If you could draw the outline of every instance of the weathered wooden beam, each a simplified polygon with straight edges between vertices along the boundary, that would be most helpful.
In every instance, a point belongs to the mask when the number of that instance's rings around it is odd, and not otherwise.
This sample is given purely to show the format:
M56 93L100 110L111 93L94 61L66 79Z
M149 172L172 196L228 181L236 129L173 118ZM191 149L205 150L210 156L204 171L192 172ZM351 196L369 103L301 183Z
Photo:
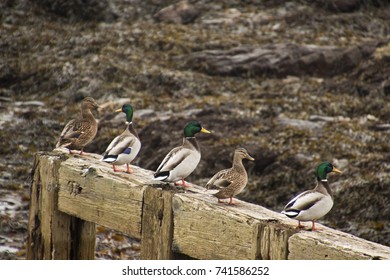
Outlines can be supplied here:
M289 238L288 243L289 252L288 259L303 260L311 259L322 260L354 260L377 259L390 259L390 248L379 244L362 239L352 235L323 226L321 226L319 230L314 232L308 231L301 231Z
M47 153L40 153L35 156L33 175L33 181L31 191L28 244L27 249L27 259L93 259L95 252L95 229L94 224L90 224L77 222L75 218L57 210L58 176L58 172L61 162L67 158L59 154ZM76 241L77 236L80 236L81 242ZM85 228L91 229L85 232Z
M173 227L172 199L173 193L169 191L165 191L160 188L147 188L144 193L144 199L142 219L141 259L150 259L165 260L172 259L172 249Z
M120 231L141 240L141 259L170 259L178 256L199 259L390 259L390 248L385 246L364 240L318 224L319 230L314 232L296 229L296 222L280 214L256 205L237 200L238 204L233 206L217 203L216 199L203 188L195 185L181 192L153 180L152 171L133 166L133 174L114 173L110 165L99 161L99 156L91 154L83 156L63 154L59 151L53 153L40 153L36 156L31 196L28 259L89 259L94 257L95 235L95 223Z
M194 194L176 194L173 199L174 227L173 247L175 252L185 254L200 259L287 259L287 243L288 237L292 235L294 231L277 221L277 214L260 206L258 206L237 200L237 205L222 205L216 202L216 198L211 198L201 190L201 192Z
M67 161L62 163L59 172L59 176L58 209L70 215L114 229L136 238L141 238L141 221L142 215L143 195L145 187L153 182L149 178L151 173L139 168L133 167L133 174L119 173L114 174L110 165L100 162L98 155L88 155L83 157L77 156L70 157Z

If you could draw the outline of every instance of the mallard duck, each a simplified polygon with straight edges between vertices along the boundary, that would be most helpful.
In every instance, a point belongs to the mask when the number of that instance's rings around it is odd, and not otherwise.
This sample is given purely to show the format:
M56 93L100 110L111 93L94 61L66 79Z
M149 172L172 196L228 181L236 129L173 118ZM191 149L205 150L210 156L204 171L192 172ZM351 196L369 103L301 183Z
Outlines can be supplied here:
M290 218L298 220L298 224L297 228L302 228L300 221L312 221L312 231L316 230L315 221L328 213L333 206L333 196L327 180L327 174L332 172L343 173L337 169L329 162L323 162L316 168L317 184L314 189L306 191L296 196L287 204L282 212L285 215Z
M247 183L248 179L247 173L244 166L242 162L243 159L247 159L252 161L255 159L250 156L245 148L237 148L234 153L232 167L228 169L222 170L215 174L207 183L205 187L208 189L220 189L220 191L212 195L218 198L218 202L222 202L221 199L230 198L229 204L233 204L232 197L240 193L245 187Z
M154 179L163 181L168 182L176 182L181 180L181 185L185 187L187 183L183 180L188 176L194 171L198 164L200 160L201 156L200 149L197 141L194 135L200 132L205 133L211 133L204 128L196 121L192 121L187 124L184 128L184 136L182 145L171 150L165 157L157 169L154 175ZM180 184L174 183L178 186Z
M126 172L131 174L130 164L140 151L141 145L138 135L136 131L133 126L132 120L133 116L133 107L129 104L125 104L119 109L114 112L124 112L126 115L126 123L127 127L122 134L114 138L107 148L101 160L112 164L114 172L117 172L116 165L126 164L127 167Z
M81 118L75 119L70 120L66 125L62 131L59 139L56 145L56 148L61 147L65 147L69 149L69 153L72 154L72 149L80 149L80 155L82 155L84 147L92 141L95 137L97 133L98 125L96 120L93 115L91 111L92 109L96 109L100 106L96 102L92 97L87 97L82 100L81 105Z

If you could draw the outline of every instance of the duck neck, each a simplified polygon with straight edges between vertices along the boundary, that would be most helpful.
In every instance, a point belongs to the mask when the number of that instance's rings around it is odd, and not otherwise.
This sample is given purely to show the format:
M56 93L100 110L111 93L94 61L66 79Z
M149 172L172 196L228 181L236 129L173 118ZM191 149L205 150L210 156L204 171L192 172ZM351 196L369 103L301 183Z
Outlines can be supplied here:
M246 171L242 161L243 159L235 154L233 158L233 169L240 170L244 170L242 171L246 173Z
M315 190L324 194L327 195L331 196L333 199L333 195L329 185L327 179L318 180L317 178L317 185L315 189Z
M83 119L95 119L90 109L88 108L83 108L81 112L82 114Z
M198 142L195 137L184 137L183 142L183 146L187 148L193 149L197 151L200 151L200 148Z
M127 126L126 131L127 131L132 134L137 138L139 139L139 137L135 129L134 128L133 124L132 122L128 122L127 120L126 124Z

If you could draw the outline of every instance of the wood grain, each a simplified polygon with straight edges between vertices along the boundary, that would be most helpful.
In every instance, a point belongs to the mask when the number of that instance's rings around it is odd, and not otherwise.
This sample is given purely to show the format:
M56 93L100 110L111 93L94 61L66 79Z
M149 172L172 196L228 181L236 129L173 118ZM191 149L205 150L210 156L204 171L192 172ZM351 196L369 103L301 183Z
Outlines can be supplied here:
M160 188L146 188L144 195L144 199L142 220L141 259L154 259L163 260L172 259L172 247L173 225L172 200L173 193L171 192L164 191Z
M135 174L127 174L123 173L113 174L112 170L110 165L99 162L97 158L89 157L72 157L61 164L59 178L58 209L70 215L114 229L136 238L141 238L141 225L143 194L145 186L151 182L146 179L146 173L139 169L131 168ZM142 175L135 173L142 173Z
M35 158L33 173L33 181L31 191L30 207L28 233L27 259L53 259L57 260L62 259L93 259L95 254L95 232L95 224L80 220L63 212L57 210L58 200L58 190L59 186L58 181L59 168L61 163L65 159L62 155L46 153L38 153Z

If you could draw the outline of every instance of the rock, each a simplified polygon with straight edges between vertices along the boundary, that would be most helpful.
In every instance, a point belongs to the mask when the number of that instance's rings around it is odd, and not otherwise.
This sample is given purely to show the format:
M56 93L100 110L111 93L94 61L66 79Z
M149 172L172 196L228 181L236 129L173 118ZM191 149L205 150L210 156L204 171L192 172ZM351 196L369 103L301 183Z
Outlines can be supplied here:
M157 116L157 113L152 109L140 109L142 110L137 110L135 114L135 115L139 117L137 118L144 119L148 119L153 118Z
M390 129L390 124L377 124L372 126L371 125L371 129L378 131L389 131Z
M187 24L192 23L199 15L201 11L194 6L190 4L187 0L182 0L182 1L164 8L152 16L156 21L160 22L180 24Z
M3 87L8 86L14 83L18 78L18 70L11 66L12 65L3 64L1 61L0 64L0 85Z
M347 13L352 12L360 8L361 4L361 0L318 0L320 1L316 1L318 5L330 11Z
M41 101L35 100L33 101L19 102L15 102L14 105L17 106L21 107L22 106L39 107L45 106L45 103Z
M281 117L278 118L280 124L282 125L289 126L293 126L298 128L301 129L318 130L322 128L323 127L323 123L296 119L292 119Z
M309 121L315 122L320 121L330 122L334 121L334 117L326 116L312 115L309 117Z
M332 162L337 168L338 169L342 171L343 172L345 172L347 170L349 163L350 162L346 159L334 159Z
M386 111L382 109L383 98L380 98L381 93L389 97L390 89L390 80L387 73L390 71L390 47L388 42L384 43L378 42L365 47L371 48L372 47L376 48L373 54L374 59L363 60L360 64L349 73L349 78L334 85L330 85L329 89L337 87L337 92L350 92L362 97L371 96L371 102L378 102L378 107L374 109L378 114L382 112L386 115Z
M41 8L45 11L54 15L57 20L59 15L62 19L66 19L72 21L111 21L118 16L112 11L109 0L33 0L37 6Z
M186 61L185 65L190 68L204 72L211 75L250 76L286 77L290 75L294 76L313 75L324 77L331 77L349 71L359 65L361 61L365 59L375 51L375 47L366 46L358 47L356 46L347 48L331 46L327 47L311 45L300 45L288 43L290 44L270 44L262 46L242 46L233 48L229 50L208 50L193 53L187 57L177 57L177 59Z

